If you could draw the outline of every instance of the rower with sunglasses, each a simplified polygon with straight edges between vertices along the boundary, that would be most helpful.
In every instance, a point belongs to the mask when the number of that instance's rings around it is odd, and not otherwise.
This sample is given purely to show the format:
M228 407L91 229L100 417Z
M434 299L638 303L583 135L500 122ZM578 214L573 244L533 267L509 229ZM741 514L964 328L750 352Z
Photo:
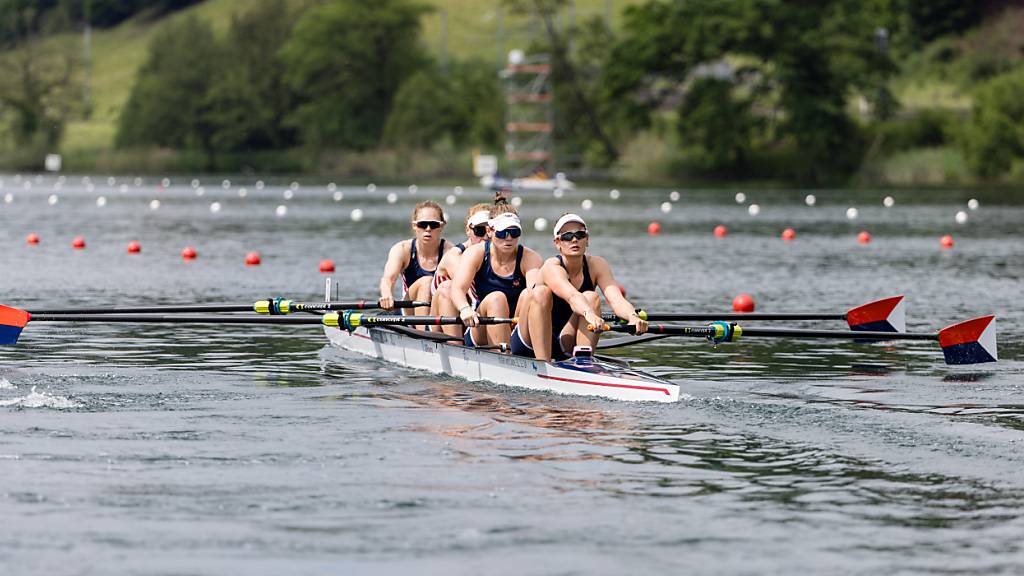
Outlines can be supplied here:
M480 242L484 242L487 238L491 204L480 203L468 208L465 229L467 238L465 242L458 243L443 256L434 274L432 285L431 315L442 315L440 310L449 309L451 279L463 254L467 248ZM461 327L457 325L446 325L435 329L449 328L446 332L453 336L460 336Z
M470 247L463 253L449 290L450 300L444 315L456 313L461 317L466 328L463 336L466 346L500 345L509 343L511 331L508 324L479 325L479 316L508 317L518 314L522 294L526 288L528 277L532 283L538 280L542 259L538 253L521 245L518 240L522 233L522 226L515 208L503 202L498 202L492 210L488 226L489 239ZM477 300L476 306L470 303L467 295L471 289L476 294Z
M434 274L443 256L451 247L446 245L442 235L445 224L444 214L440 205L433 201L425 201L416 205L413 211L411 225L414 237L408 240L403 240L395 244L390 250L380 282L380 307L386 310L391 310L394 304L393 285L400 275L403 281L403 298L420 301L429 301L431 297L431 288ZM425 315L429 313L429 307L417 307L412 313L418 315Z
M598 287L615 314L635 327L636 335L647 331L647 322L639 317L633 306L625 297L606 260L602 257L586 255L589 239L586 223L579 215L568 213L560 217L554 228L554 244L559 253L557 257L547 259L541 269L540 282L532 287L523 300L519 322L511 336L511 349L513 354L545 360L560 360L568 358L576 346L596 347L599 334L590 330L587 325L603 325Z

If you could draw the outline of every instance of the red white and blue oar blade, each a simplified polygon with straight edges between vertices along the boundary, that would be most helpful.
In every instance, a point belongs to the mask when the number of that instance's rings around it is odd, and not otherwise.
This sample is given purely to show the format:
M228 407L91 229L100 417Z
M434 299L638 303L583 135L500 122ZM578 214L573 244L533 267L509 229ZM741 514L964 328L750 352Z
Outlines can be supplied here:
M28 322L30 317L29 313L23 310L0 305L0 345L15 345L24 327Z
M904 296L900 295L875 301L850 309L846 314L846 319L851 330L860 331L891 332L906 332Z
M990 315L952 325L940 330L938 336L947 364L971 364L993 362L997 361L996 329L995 316Z

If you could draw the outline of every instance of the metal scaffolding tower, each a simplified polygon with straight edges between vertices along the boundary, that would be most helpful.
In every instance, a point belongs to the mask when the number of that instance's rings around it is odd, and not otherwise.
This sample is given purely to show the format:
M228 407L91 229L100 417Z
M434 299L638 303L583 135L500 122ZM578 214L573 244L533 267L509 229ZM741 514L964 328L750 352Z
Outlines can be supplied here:
M523 176L541 171L549 177L553 173L554 161L553 133L554 127L554 111L551 81L551 67L549 55L545 54L524 55L522 51L511 50L507 65L499 74L503 82L506 103L505 124L505 156L508 169L514 176Z

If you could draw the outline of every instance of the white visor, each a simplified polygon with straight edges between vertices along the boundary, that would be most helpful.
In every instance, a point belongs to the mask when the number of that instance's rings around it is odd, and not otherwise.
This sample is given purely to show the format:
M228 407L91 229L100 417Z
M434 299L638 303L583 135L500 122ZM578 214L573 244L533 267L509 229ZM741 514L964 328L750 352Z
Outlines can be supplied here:
M553 229L554 237L558 238L562 227L569 223L574 222L581 224L586 231L587 226L584 220L577 214L570 213L562 216L556 223Z
M500 231L515 227L522 228L520 219L516 214L509 212L504 212L489 220L489 225L496 231Z
M488 223L490 218L489 211L485 210L480 210L471 215L468 220L467 225L470 227L474 227L479 225Z

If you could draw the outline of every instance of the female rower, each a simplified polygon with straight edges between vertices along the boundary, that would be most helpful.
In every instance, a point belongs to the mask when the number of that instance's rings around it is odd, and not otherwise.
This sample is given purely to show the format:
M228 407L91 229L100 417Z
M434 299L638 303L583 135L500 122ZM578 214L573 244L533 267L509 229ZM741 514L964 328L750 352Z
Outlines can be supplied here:
M469 246L484 242L487 238L491 204L477 204L468 209L465 230L467 238L465 242L457 244L443 256L434 274L432 285L431 315L441 315L442 309L451 309L449 292L451 281L462 255ZM457 325L447 325L441 328L447 328L446 332L453 336L460 336L461 328Z
M508 343L511 331L508 324L480 326L478 322L479 316L509 317L513 311L519 312L520 295L526 288L528 279L533 282L539 281L539 269L543 261L538 253L519 244L522 228L516 209L501 201L493 207L488 225L488 240L470 247L463 253L449 290L450 302L446 315L457 312L465 324L464 340L467 346L494 345ZM467 295L472 289L476 295L477 301L476 306L470 304Z
M436 268L444 254L452 246L447 246L442 236L445 223L444 214L440 205L433 201L425 201L416 205L412 214L411 227L414 237L395 244L390 250L379 285L381 309L391 310L394 304L393 287L397 278L401 276L403 280L403 298L421 301L429 301L431 296L431 286ZM413 313L419 315L429 314L429 307L418 307Z
M559 253L557 257L547 259L541 269L541 283L534 286L523 300L518 323L511 336L511 349L514 354L545 360L569 358L575 346L596 346L600 334L589 329L587 324L598 326L603 324L598 288L603 292L606 301L617 316L633 325L637 334L646 332L648 323L637 315L632 304L626 299L606 260L602 257L586 255L589 239L586 223L579 215L569 213L560 217L554 228L554 244Z

